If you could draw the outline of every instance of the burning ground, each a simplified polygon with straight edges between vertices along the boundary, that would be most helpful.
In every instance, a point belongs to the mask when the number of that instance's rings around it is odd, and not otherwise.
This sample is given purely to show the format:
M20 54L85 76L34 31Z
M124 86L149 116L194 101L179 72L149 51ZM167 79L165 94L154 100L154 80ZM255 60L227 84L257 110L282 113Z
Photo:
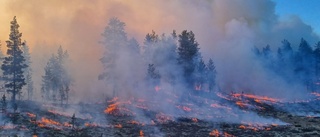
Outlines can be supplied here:
M91 104L76 104L63 106L56 104L44 104L39 102L23 101L18 102L19 109L13 114L10 109L1 114L2 119L0 136L14 136L12 135L25 136L78 136L131 136L222 136L226 137L241 136L320 136L319 98L317 93L310 94L310 99L292 102L287 102L283 100L269 97L243 93L234 93L224 94L219 92L215 92L212 98L203 97L189 94L186 100L175 102L175 96L168 97L168 99L160 102L157 100L137 98L130 98L126 100L121 100L116 97L102 102ZM166 109L161 111L160 107L162 103L166 103ZM165 92L160 90L155 94L165 94Z

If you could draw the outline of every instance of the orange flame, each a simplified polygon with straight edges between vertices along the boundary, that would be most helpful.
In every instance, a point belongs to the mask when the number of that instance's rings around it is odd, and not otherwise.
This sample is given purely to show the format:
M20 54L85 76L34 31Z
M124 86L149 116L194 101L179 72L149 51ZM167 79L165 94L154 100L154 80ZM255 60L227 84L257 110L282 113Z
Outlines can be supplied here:
M99 125L95 123L85 123L85 126L88 127L97 127Z
M45 124L56 125L61 126L61 123L58 122L47 118L42 117L41 120L41 122Z
M27 112L26 115L27 113L28 117L35 118L37 116L35 114Z
M245 107L246 105L241 101L237 101L236 104L237 105L241 107Z
M191 108L184 106L178 106L176 107L185 111L190 112L191 110Z
M209 136L212 136L219 137L219 132L216 128L215 130L212 130L209 134Z
M192 118L192 121L196 123L198 122L198 119L196 118Z
M139 137L144 137L144 133L141 129L139 132Z
M122 128L122 125L121 124L117 124L113 126L116 128Z
M224 137L235 137L235 136L230 134L226 132L224 132Z

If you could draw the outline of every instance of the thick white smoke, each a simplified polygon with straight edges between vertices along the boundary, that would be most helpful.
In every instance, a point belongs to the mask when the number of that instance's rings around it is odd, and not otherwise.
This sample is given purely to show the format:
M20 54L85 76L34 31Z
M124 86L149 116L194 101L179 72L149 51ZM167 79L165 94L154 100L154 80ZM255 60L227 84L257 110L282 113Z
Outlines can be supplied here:
M101 34L110 17L117 17L127 24L126 28L129 37L135 37L142 44L145 35L153 30L159 33L170 33L175 28L179 34L183 29L192 30L195 34L205 60L209 58L213 58L216 64L218 73L218 82L224 90L243 90L263 94L267 93L275 95L275 93L284 93L288 92L288 86L292 91L292 85L288 85L276 77L271 75L265 71L252 55L251 48L254 46L260 47L269 44L274 50L281 44L281 40L286 39L291 42L293 47L296 48L302 36L311 44L319 40L318 35L314 33L312 27L306 24L298 17L293 16L281 21L275 13L275 3L270 0L210 0L200 1L186 0L168 1L146 0L136 1L114 0L74 1L50 0L41 2L34 0L25 1L21 0L3 0L1 6L2 11L0 14L4 17L1 21L0 32L0 37L2 41L6 40L9 29L9 22L13 16L17 16L23 35L23 39L26 39L31 47L35 83L38 87L41 82L41 77L46 60L60 45L69 51L71 59L71 68L75 81L72 93L75 100L82 100L92 95L100 96L109 90L103 86L103 82L98 82L97 77L102 70L102 66L98 59L102 57L102 46L97 42L102 39ZM295 90L300 91L299 85ZM37 92L41 91L39 86Z

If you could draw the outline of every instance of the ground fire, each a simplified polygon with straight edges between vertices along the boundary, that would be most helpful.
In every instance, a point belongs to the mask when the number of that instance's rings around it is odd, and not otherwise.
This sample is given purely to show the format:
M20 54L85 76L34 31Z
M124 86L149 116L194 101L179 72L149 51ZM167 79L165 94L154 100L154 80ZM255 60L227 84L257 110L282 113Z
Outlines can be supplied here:
M0 137L132 137L247 137L300 136L305 137L320 136L320 36L319 13L320 1L292 1L286 3L273 0L147 0L143 1L113 0L80 0L76 1L56 0L39 1L31 0L0 0Z

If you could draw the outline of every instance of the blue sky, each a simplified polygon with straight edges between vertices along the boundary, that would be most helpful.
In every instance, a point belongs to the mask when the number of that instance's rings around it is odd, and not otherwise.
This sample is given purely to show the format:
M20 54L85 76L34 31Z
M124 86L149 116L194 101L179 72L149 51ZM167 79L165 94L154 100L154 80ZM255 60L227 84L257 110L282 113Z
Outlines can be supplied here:
M273 0L276 4L276 14L277 14L281 17L279 18L284 18L291 15L296 15L300 17L305 23L312 26L317 34L320 35L320 0Z

